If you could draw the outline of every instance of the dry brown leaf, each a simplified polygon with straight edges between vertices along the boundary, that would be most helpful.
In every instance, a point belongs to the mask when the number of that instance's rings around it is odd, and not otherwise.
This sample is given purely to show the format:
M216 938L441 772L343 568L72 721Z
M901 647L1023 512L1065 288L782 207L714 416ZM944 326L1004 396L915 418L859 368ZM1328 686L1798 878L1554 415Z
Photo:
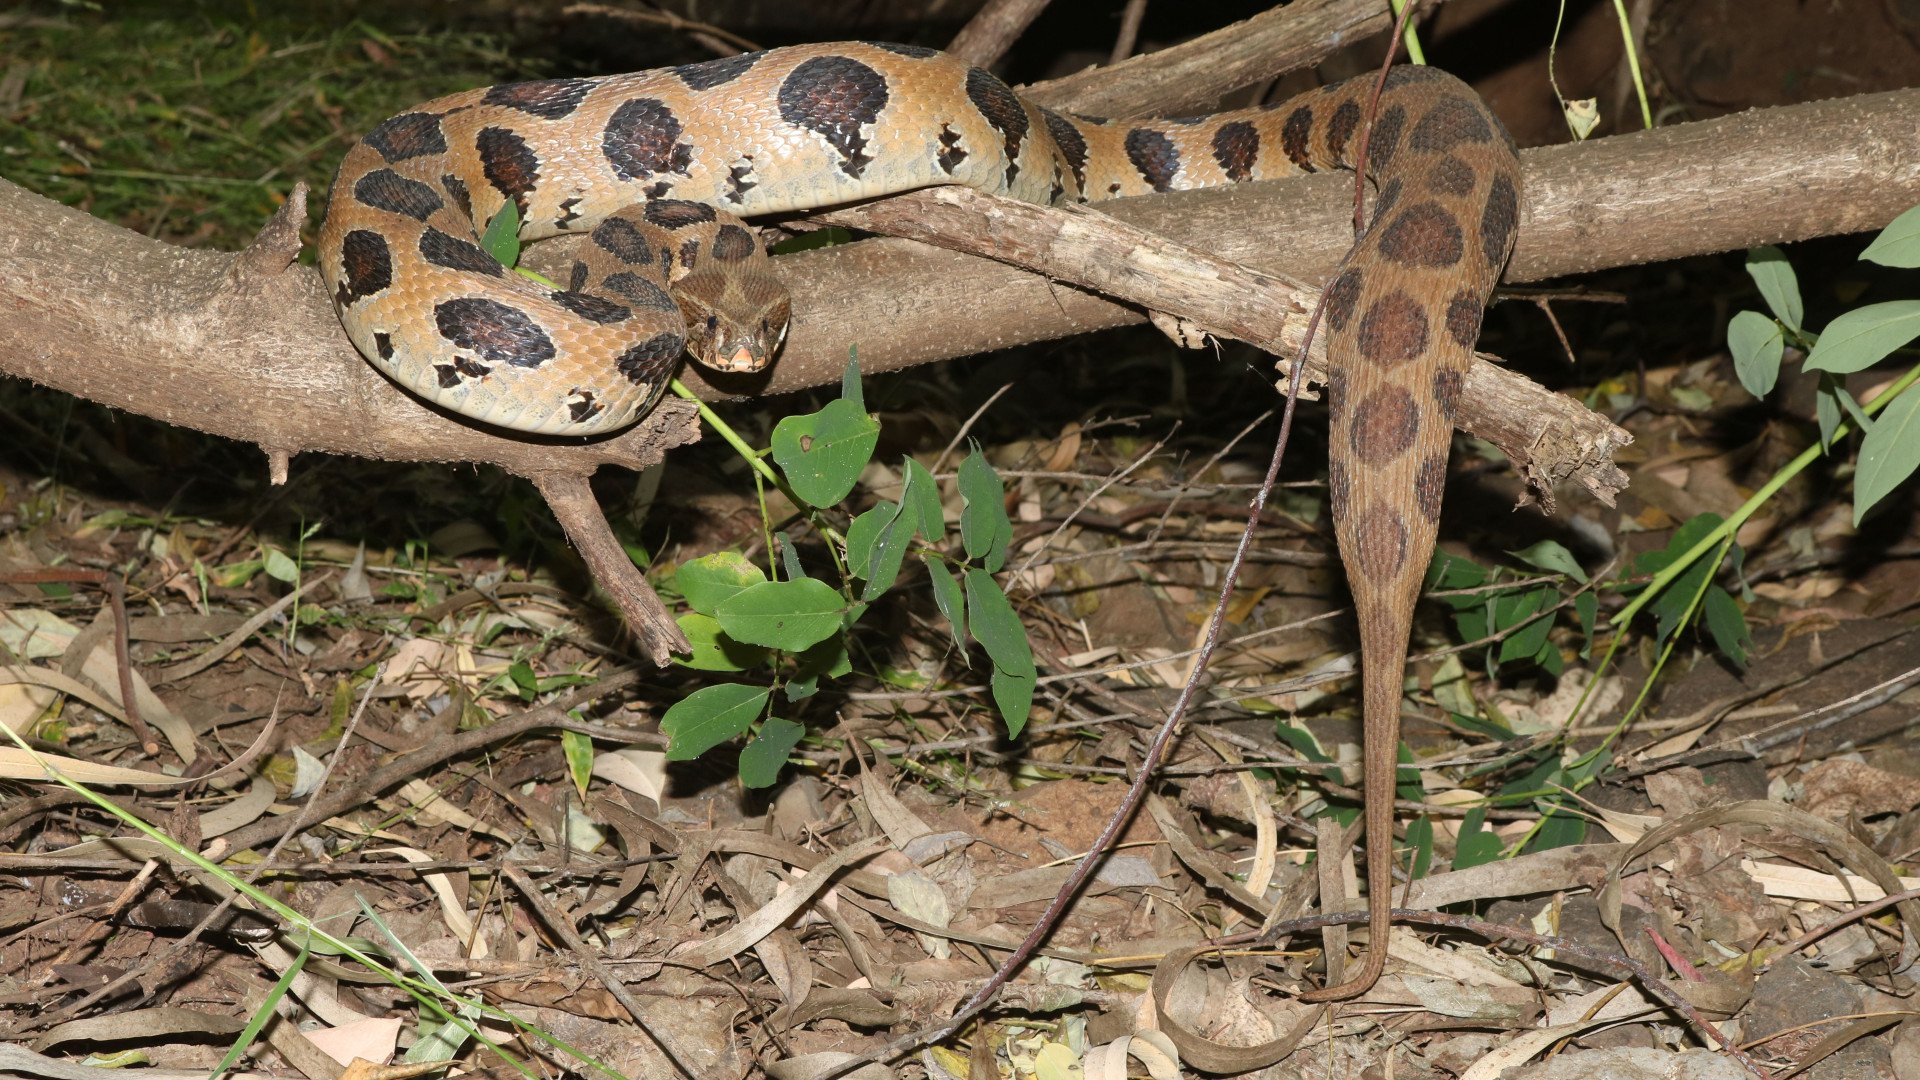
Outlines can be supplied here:
M1920 804L1920 780L1845 758L1830 758L1809 768L1802 781L1804 793L1799 801L1800 807L1809 813L1843 825L1852 819L1909 811Z

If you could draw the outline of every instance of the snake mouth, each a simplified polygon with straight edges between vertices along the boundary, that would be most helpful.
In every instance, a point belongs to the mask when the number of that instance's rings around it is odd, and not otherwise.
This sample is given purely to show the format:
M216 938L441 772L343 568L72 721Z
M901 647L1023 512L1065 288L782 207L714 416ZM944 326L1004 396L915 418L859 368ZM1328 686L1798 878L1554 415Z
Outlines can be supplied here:
M745 374L759 371L766 366L766 352L755 349L751 342L738 343L729 348L727 344L715 342L711 348L694 352L703 367L718 372L732 374Z

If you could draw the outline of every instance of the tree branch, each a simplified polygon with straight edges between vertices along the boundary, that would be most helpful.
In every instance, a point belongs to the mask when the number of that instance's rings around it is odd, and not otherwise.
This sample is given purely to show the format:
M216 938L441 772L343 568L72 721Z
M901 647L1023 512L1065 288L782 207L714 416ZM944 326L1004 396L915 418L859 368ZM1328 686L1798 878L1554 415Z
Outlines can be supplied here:
M507 436L441 414L391 385L355 352L333 312L316 270L297 264L299 227L306 219L304 184L295 190L249 248L239 253L177 249L4 182L0 182L0 306L6 311L7 343L0 346L0 371L133 413L258 445L270 453L324 452L384 460L492 463L526 478L558 470L589 474L605 463L638 469L657 462L666 448L698 439L691 406L664 405L637 428L594 442Z
M1920 89L1742 113L1717 120L1522 153L1529 209L1506 280L1516 282L1880 227L1920 199L1920 146L1910 118L1920 112ZM881 239L786 256L778 262L795 295L795 325L778 364L752 391L774 394L837 380L849 351L856 347L869 373L1144 321L1140 310L1002 263L897 239ZM1349 179L1316 175L1277 183L1127 199L1099 205L1102 214L1256 270L1323 279L1351 243ZM1605 426L1540 411L1580 407L1482 364L1462 398L1461 427L1516 453L1536 485L1570 477L1597 493L1615 486ZM1001 223L997 207L980 225L959 223L947 197L923 191L860 209L877 228L909 227L915 217L943 216L939 231L956 242L976 241ZM743 388L693 372L684 377L705 395L739 394ZM1061 249L1029 238L1037 258Z
M389 460L488 462L529 478L582 514L566 477L584 478L604 463L640 469L697 436L690 407L670 400L634 429L596 442L508 437L444 416L391 386L346 341L315 272L294 263L306 197L301 187L243 254L181 250L129 232L0 181L0 297L11 333L0 351L0 370L116 407L262 446L277 477L293 454L313 450ZM1911 134L1920 92L1911 90L1786 108L1525 154L1531 211L1508 277L1512 281L1877 227L1920 199L1920 145ZM776 393L834 381L854 345L872 372L1139 321L1139 311L1008 265L893 238L785 257L778 262L794 293L795 329L770 377L706 387L711 394ZM1311 176L1298 181L1128 200L1101 207L1118 221L1204 249L1235 273L1285 267L1306 280L1322 277L1351 242L1344 180ZM1463 425L1509 449L1539 490L1570 476L1603 496L1619 484L1610 459L1619 437L1566 402L1481 365L1463 398ZM1178 106L1218 91L1208 78L1242 81L1263 76L1230 66L1216 50L1263 39L1282 18L1325 18L1350 29L1367 24L1354 0L1307 0L1191 44L1030 90L1050 103L1130 112L1149 99ZM1021 247L1055 279L1070 274L1061 226L1075 215L1011 210L975 200L972 224L949 211L940 230L996 254ZM602 581L658 659L676 642L637 575ZM967 196L920 193L860 211L875 229L940 205L965 208ZM598 535L597 511L568 518L570 536ZM541 262L565 257L565 240L535 247ZM1273 333L1247 333L1257 339L1286 341L1284 304ZM1153 72L1173 72L1160 90L1143 91ZM1184 316L1190 300L1174 299L1164 309ZM1071 275L1098 284L1099 265ZM1569 412L1545 422L1541 402Z

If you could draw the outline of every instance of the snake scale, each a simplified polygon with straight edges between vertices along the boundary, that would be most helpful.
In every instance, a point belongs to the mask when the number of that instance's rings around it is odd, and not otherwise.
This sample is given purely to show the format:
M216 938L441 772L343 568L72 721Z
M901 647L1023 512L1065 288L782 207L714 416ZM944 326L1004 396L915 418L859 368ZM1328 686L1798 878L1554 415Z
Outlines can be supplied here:
M1350 168L1375 80L1358 78L1268 106L1181 120L1117 121L1059 113L1023 100L992 74L927 48L879 43L833 43L784 48L634 74L498 85L445 96L384 121L348 152L332 187L318 264L350 339L380 372L428 402L485 424L545 435L594 435L630 424L654 403L683 351L720 370L757 370L784 339L790 305L745 217L816 208L951 183L1054 205ZM1388 74L1367 147L1376 194L1370 223L1327 290L1331 516L1357 608L1362 650L1370 950L1358 976L1315 997L1339 997L1372 984L1384 961L1391 882L1391 831L1400 699L1413 608L1435 540L1455 408L1486 303L1511 249L1521 205L1517 159L1506 131L1468 86L1429 67L1397 67ZM552 288L506 270L479 246L480 231L511 200L523 239L588 233L565 284Z

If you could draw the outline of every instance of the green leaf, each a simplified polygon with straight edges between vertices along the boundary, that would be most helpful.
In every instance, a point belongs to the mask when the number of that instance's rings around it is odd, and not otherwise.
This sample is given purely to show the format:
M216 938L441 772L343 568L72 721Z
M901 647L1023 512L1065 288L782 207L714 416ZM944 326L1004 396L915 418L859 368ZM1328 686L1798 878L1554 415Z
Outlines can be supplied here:
M1489 637L1492 631L1491 626L1492 604L1483 597L1476 597L1472 606L1458 609L1455 616L1456 628L1462 640L1468 642L1477 642Z
M857 362L857 353L850 349L849 362L843 372L841 399L847 401L864 412L865 409L862 384Z
M1656 618L1656 642L1663 643L1680 626L1690 610L1696 595L1700 594L1704 581L1717 569L1706 559L1701 559L1673 581L1649 607Z
M538 677L529 664L523 661L516 661L508 667L506 674L509 680L515 688L519 697L525 701L532 701L538 692Z
M995 666L989 685L1012 737L1017 736L1027 719L1036 680L1036 671L1027 634L998 583L984 570L969 567L964 574L967 605L971 612L971 633L981 644Z
M949 622L956 647L964 659L967 630L965 599L963 588L947 567L943 560L933 555L927 555L922 557L928 571L937 607Z
M805 734L805 726L782 718L774 717L768 719L741 752L738 765L738 774L745 788L767 788L775 783L792 749Z
M1550 676L1558 677L1564 669L1565 662L1559 650L1549 642L1544 642L1533 658L1533 662Z
M976 567L965 570L965 593L971 616L971 630L997 668L1018 674L1034 671L1031 648L1025 629L1004 593L990 574Z
M939 545L945 537L945 525L938 483L929 471L915 459L908 457L903 464L904 479L901 500L902 513L911 518L916 532L930 543Z
M1848 396L1835 377L1823 372L1818 375L1816 394L1816 419L1823 451L1831 451L1835 434L1843 417L1844 410L1840 398Z
M594 758L594 752L591 738L583 733L564 729L561 733L563 754L566 761L569 775L581 799L586 799L592 776L591 772Z
M723 630L736 640L792 652L800 651L835 634L841 627L841 617L847 606L844 596L818 579L803 578L789 581L767 582L749 587L720 603L715 615Z
M1413 848L1413 856L1409 874L1412 879L1425 878L1431 867L1433 855L1434 831L1431 819L1423 815L1408 823L1405 829L1406 842Z
M1720 569L1710 559L1702 558L1669 584L1649 606L1656 619L1656 640L1662 642L1679 626L1707 578ZM1655 573L1667 567L1721 525L1723 519L1718 514L1702 513L1685 522L1676 530L1664 549L1643 554L1634 561L1634 571L1639 574Z
M1727 334L1728 348L1733 358L1737 376L1743 387L1756 398L1763 398L1775 388L1784 353L1784 336L1780 323L1752 310L1742 310L1730 322Z
M1437 550L1430 564L1425 585L1426 589L1439 591L1476 588L1486 583L1489 575L1486 570L1469 560L1443 550ZM1448 598L1447 602L1456 606L1478 604L1480 599L1473 597Z
M1920 206L1916 206L1896 217L1861 254L1860 258L1891 267L1912 268L1920 267Z
M1694 413L1705 413L1714 407L1717 403L1712 395L1703 388L1688 386L1670 386L1667 391L1669 399L1674 405L1683 410Z
M824 507L841 502L853 489L877 445L880 425L858 402L839 397L815 413L787 416L777 423L771 438L772 453L795 493L813 507Z
M1332 760L1311 732L1303 726L1284 720L1277 720L1275 725L1276 737L1296 753L1313 763L1327 763Z
M1532 839L1525 846L1525 852L1530 853L1563 847L1575 846L1585 841L1587 824L1584 819L1563 809L1556 803L1544 803L1546 811Z
M1633 570L1636 575L1652 574L1662 570L1688 551L1720 526L1724 520L1718 515L1711 513L1701 513L1683 523L1676 529L1663 549L1643 553L1634 560Z
M1803 317L1803 306L1795 272L1783 253L1771 244L1750 249L1746 262L1746 270L1754 280L1763 298L1776 317L1790 329L1800 330Z
M846 531L846 553L849 572L855 577L867 581L874 557L882 537L900 514L901 505L883 500L852 520Z
M1014 674L996 667L989 678L991 693L1006 725L1009 739L1018 739L1029 717L1037 682L1037 673Z
M725 600L746 588L766 582L766 574L739 552L723 551L698 558L682 564L675 572L675 587L697 612L711 616Z
M836 678L851 672L851 663L846 634L837 634L797 654L794 674L785 682L784 693L789 702L801 700L816 694L821 677Z
M1852 394L1836 381L1834 398L1858 430L1864 433L1870 433L1874 427L1876 422L1868 415Z
M677 659L678 664L695 670L723 672L743 671L764 663L769 653L765 647L740 642L727 635L715 618L696 612L681 614L676 621L692 647L692 655Z
M1418 769L1413 768L1414 760L1411 749L1404 741L1397 745L1395 783L1397 797L1405 801L1422 802L1426 799L1425 788Z
M797 549L785 531L774 533L774 542L779 554L782 570L787 580L798 580L807 576L800 562Z
M1716 646L1724 656L1736 666L1744 669L1747 664L1752 642L1742 610L1732 596L1717 584L1709 587L1703 601L1703 616Z
M1862 440L1854 484L1854 504L1853 523L1857 527L1870 509L1920 468L1920 395L1910 387L1889 404Z
M490 221L481 239L481 247L502 265L510 268L518 266L521 245L518 236L520 221L517 204L509 198Z
M220 1080L252 1050L261 1031L277 1014L277 1006L289 993L292 985L303 972L312 952L308 945L303 942L298 953L270 988L261 1005L256 1008L230 1048L210 1073L209 1080Z
M1541 650L1550 650L1549 639L1555 620L1549 616L1536 616L1522 628L1504 641L1501 662L1505 662L1507 658L1504 648L1510 646L1514 658L1537 658ZM1549 610L1558 599L1559 595L1554 589L1542 587L1536 594L1540 599L1537 611L1542 612Z
M586 684L595 681L593 676L578 672L566 672L538 679L537 693L547 693L557 690Z
M1525 774L1501 786L1496 793L1495 802L1512 802L1517 797L1549 789L1564 784L1559 758L1544 751L1534 766Z
M886 592L896 581L914 535L913 522L897 503L882 502L856 518L846 531L849 571L866 582L859 596L862 601L872 601Z
M1844 374L1860 371L1874 364L1920 335L1920 300L1899 300L1868 305L1844 313L1830 322L1804 362L1804 368Z
M1576 791L1611 769L1612 756L1596 746L1567 766L1559 785ZM1564 800L1556 798L1549 805L1554 807L1565 805ZM1548 805L1543 805L1542 809L1549 809Z
M1527 622L1539 613L1557 595L1553 589L1530 589L1523 592L1504 595L1495 602L1495 631L1506 631L1525 622L1525 626L1501 640L1496 664L1504 664L1516 659L1530 658L1540 648L1551 628L1551 619L1540 618Z
M1449 715L1455 724L1466 730L1479 733L1496 740L1504 740L1512 738L1514 734L1502 721L1490 716L1477 716L1449 710Z
M300 575L297 563L283 552L278 549L269 547L264 552L264 570L271 578L287 583L297 583Z
M1456 852L1452 864L1453 869L1459 870L1496 861L1505 847L1500 838L1485 828L1486 807L1474 806L1464 816L1456 845Z
M969 559L979 560L990 574L1004 566L1006 549L1011 539L1011 524L1004 507L1005 492L1000 479L976 447L961 464L958 470L958 485L963 501L961 527L963 547Z
M872 569L860 595L861 601L868 602L876 600L892 587L897 579L913 539L913 532L907 515L903 514L897 517L883 530L875 546Z
M1583 584L1588 581L1588 576L1568 550L1560 543L1550 540L1544 540L1511 554L1530 565L1542 570L1564 574Z
M763 710L770 696L768 688L736 683L724 683L698 689L668 709L660 721L660 731L668 737L667 759L674 761L693 760L709 749L746 731Z

